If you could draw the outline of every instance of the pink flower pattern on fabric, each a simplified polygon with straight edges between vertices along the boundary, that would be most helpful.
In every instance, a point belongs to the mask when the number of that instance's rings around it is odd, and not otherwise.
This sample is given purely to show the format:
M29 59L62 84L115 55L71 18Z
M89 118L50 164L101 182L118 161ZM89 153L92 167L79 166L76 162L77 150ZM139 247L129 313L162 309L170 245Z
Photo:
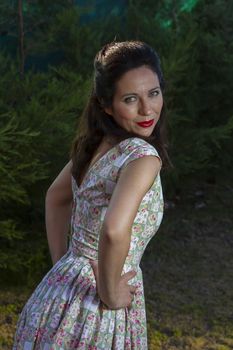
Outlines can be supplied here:
M95 277L89 259L98 259L98 241L100 231L108 205L122 169L135 159L150 155L154 155L161 160L156 149L144 140L136 137L132 137L122 141L111 149L94 164L86 175L83 183L79 188L72 176L73 204L71 222L71 238L68 251L47 273L33 292L23 309L19 317L12 350L32 349L37 350L82 350L133 350L148 350L147 329L142 270L139 265L147 245L157 231L162 221L164 206L162 188L159 173L156 177L153 184L142 200L132 227L130 247L123 269L122 274L136 268L137 274L129 283L137 286L133 302L130 308L111 310L104 306L97 293Z

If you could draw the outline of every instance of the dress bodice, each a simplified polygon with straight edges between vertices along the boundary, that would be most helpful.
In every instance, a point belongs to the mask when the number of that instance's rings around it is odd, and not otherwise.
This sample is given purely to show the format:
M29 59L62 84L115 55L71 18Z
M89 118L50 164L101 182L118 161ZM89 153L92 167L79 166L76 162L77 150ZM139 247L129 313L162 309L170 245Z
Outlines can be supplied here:
M98 259L98 244L101 227L113 192L121 172L124 167L132 160L148 155L153 155L159 158L162 165L162 162L156 149L150 144L144 140L137 137L132 137L122 141L108 151L89 168L80 186L79 187L72 176L73 205L72 209L71 230L71 240L70 245L72 250L78 254L96 260ZM162 220L163 214L163 196L160 176L159 172L150 188L142 199L132 226L130 249L125 264L129 264L131 267L139 265L141 258L146 247L150 240L156 233Z
M121 172L132 160L148 155L153 155L160 158L155 148L142 139L133 137L122 141L111 149L90 167L80 186L77 185L75 180L72 176L73 201L71 223L71 237L68 251L53 266L44 277L23 308L18 324L13 346L13 350L38 349L51 349L55 350L70 349L94 349L98 350L109 349L126 349L147 350L147 324L142 271L139 264L145 248L158 229L163 215L163 196L159 172L154 180L153 184L142 199L132 226L130 246L122 271L123 274L133 269L138 273L127 282L136 287L133 299L130 306L115 310L107 307L102 302L99 296L96 279L89 259L98 259L98 242L105 214Z

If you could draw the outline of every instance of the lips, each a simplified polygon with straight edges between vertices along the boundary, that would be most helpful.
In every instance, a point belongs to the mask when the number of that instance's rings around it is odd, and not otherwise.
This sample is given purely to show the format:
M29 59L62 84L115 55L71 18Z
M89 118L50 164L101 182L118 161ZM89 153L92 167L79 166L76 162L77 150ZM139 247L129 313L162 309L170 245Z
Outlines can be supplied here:
M152 125L154 120L155 119L151 119L151 120L143 122L138 122L137 124L143 127L148 127Z

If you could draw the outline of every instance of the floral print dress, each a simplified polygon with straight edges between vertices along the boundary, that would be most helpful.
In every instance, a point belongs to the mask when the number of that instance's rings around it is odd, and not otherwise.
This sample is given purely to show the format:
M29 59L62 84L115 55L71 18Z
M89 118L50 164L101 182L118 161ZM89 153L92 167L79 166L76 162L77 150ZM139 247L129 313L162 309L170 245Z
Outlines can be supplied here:
M131 307L114 310L108 309L102 302L97 294L95 277L89 259L98 260L98 245L99 235L107 208L121 171L132 160L148 155L154 155L161 160L155 148L147 142L137 137L131 137L120 142L104 154L87 172L81 185L77 186L76 182L72 176L73 204L71 222L71 238L68 251L48 272L36 288L25 305L18 320L14 341L13 350L70 350L74 349L97 350L116 350L147 349L147 330L142 270L139 265L146 246L158 230L163 216L164 202L159 172L150 188L143 198L132 226L130 248L124 264L122 274L134 269L138 272L128 283L137 286Z

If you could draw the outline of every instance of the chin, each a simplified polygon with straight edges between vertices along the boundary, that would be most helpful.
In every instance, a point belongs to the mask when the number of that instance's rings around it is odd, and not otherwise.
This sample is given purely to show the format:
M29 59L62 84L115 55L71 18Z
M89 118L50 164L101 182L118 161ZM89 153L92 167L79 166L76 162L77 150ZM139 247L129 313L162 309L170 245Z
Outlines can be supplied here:
M141 135L147 135L148 136L152 134L153 130L146 130L146 129L140 132Z

